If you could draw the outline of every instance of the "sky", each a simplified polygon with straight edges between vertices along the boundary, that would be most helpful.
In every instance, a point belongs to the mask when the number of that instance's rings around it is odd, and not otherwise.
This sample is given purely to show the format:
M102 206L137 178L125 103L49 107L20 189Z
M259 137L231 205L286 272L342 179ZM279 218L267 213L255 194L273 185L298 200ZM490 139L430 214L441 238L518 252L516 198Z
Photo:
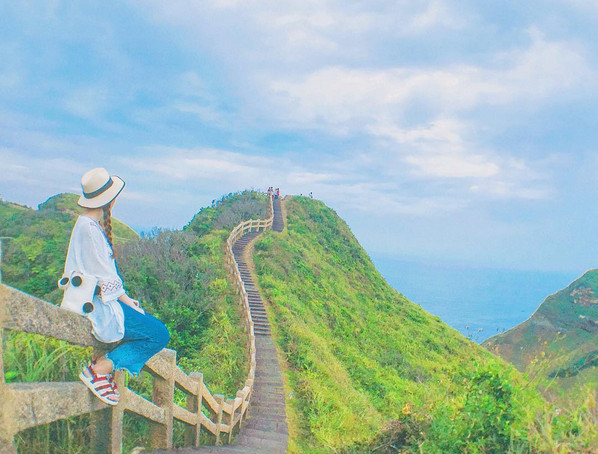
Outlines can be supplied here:
M115 216L139 229L158 227L181 228L199 209L224 194L248 188L280 187L283 194L313 194L341 214L367 251L374 256L495 268L581 272L598 264L596 199L598 195L598 3L587 0L506 1L440 0L295 1L224 0L99 2L24 1L0 3L0 193L4 199L35 207L57 192L80 192L79 180L84 171L101 165L128 182L115 208Z

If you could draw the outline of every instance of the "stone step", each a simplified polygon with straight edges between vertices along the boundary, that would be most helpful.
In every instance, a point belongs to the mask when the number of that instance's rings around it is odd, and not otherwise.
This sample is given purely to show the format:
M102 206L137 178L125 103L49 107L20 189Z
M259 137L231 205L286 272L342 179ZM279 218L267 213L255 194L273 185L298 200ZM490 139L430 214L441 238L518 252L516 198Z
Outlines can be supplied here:
M272 392L264 392L264 390L260 388L254 392L252 399L255 398L256 402L273 403L278 403L276 404L284 403L286 394L282 386L278 386L270 391Z
M271 375L261 375L257 373L256 374L256 378L257 376L260 380L260 381L264 380L265 381L269 380L275 383L276 384L268 385L271 386L276 387L276 391L279 392L284 392L283 389L283 382L281 381L277 383L276 383L279 379L279 377Z
M256 411L256 412L264 406L275 409L286 410L286 406L284 402L279 399L261 400L257 397L254 396L251 401L252 411ZM254 402L254 398L256 401Z
M277 398L284 399L285 397L285 392L283 387L281 383L281 385L271 385L268 387L263 387L265 386L260 387L254 384L254 392L256 395L267 396L273 399Z
M238 436L236 440L238 440L239 445L263 449L271 449L282 448L283 446L282 440L278 439L271 439L259 437L255 437L247 435L243 433Z
M263 419L249 419L247 422L245 427L250 429L254 429L284 434L288 434L288 429L286 421L276 421L267 419Z
M284 407L269 408L265 404L261 406L253 406L251 411L253 412L252 414L263 419L275 420L280 422L286 420L286 412Z
M264 372L269 369L276 368L276 376L278 376L278 368L279 364L277 359L275 358L269 359L267 360L259 358L256 358L256 359L258 363L258 374L262 369Z
M278 353L276 349L269 345L260 345L256 340L256 344L257 356L258 354L261 358L265 358L267 357L272 358L276 358L278 357ZM264 341L266 339L260 339L260 341Z
M243 433L251 437L255 437L265 439L275 440L287 442L288 436L285 434L268 432L255 429L248 429L243 430Z
M282 389L282 385L283 383L281 378L277 380L260 380L260 382L255 382L254 387L256 389L262 390L263 389L271 389L274 391L279 391ZM278 389L273 389L273 388L277 388Z
M276 357L277 353L277 349L274 347L273 342L271 343L263 343L259 346L258 350L258 354L269 354L273 356L274 357Z
M256 360L259 366L262 367L268 367L273 365L278 364L278 359L275 357L263 357L265 356L256 355Z

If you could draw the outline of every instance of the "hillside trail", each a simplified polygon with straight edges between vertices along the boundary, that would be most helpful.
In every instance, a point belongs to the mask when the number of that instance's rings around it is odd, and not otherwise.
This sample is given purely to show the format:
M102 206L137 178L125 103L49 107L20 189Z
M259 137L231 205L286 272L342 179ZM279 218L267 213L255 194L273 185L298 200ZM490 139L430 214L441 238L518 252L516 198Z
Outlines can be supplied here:
M163 453L208 454L234 453L257 454L277 454L287 452L288 430L285 409L285 398L281 368L278 361L276 347L271 337L270 328L262 298L252 278L247 260L249 259L247 252L248 245L262 232L249 232L241 237L233 247L233 254L236 261L249 298L251 316L253 320L256 339L256 370L254 386L248 416L234 440L233 444L218 446L204 446L197 448L182 448L170 451L152 451ZM282 232L284 225L280 199L274 199L273 204L274 217L272 229L277 232Z

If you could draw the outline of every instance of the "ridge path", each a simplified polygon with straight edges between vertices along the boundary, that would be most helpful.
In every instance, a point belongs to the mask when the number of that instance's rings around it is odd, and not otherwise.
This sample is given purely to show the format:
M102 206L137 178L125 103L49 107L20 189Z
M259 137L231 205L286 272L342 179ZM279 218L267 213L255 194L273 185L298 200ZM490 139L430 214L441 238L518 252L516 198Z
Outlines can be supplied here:
M253 280L247 261L247 248L250 242L258 236L261 232L249 232L241 237L233 246L233 254L236 261L248 294L250 310L254 325L256 352L256 375L247 419L243 422L239 432L235 438L233 444L218 446L204 446L197 448L182 448L172 451L152 451L165 453L204 454L238 453L253 454L281 454L286 452L288 440L288 429L285 410L285 396L281 369L278 361L276 347L271 337L270 328L262 298ZM280 233L284 227L280 199L275 198L273 202L274 216L272 229Z

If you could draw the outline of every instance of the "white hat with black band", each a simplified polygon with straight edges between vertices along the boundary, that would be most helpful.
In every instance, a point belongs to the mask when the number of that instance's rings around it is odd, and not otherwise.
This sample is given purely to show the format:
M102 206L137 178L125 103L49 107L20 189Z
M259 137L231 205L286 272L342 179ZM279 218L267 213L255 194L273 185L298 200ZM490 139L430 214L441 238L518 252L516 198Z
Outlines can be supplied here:
M125 182L119 177L115 175L110 176L106 169L102 168L95 168L85 173L81 180L83 195L79 198L78 205L85 208L99 208L108 204L117 197L125 186Z

